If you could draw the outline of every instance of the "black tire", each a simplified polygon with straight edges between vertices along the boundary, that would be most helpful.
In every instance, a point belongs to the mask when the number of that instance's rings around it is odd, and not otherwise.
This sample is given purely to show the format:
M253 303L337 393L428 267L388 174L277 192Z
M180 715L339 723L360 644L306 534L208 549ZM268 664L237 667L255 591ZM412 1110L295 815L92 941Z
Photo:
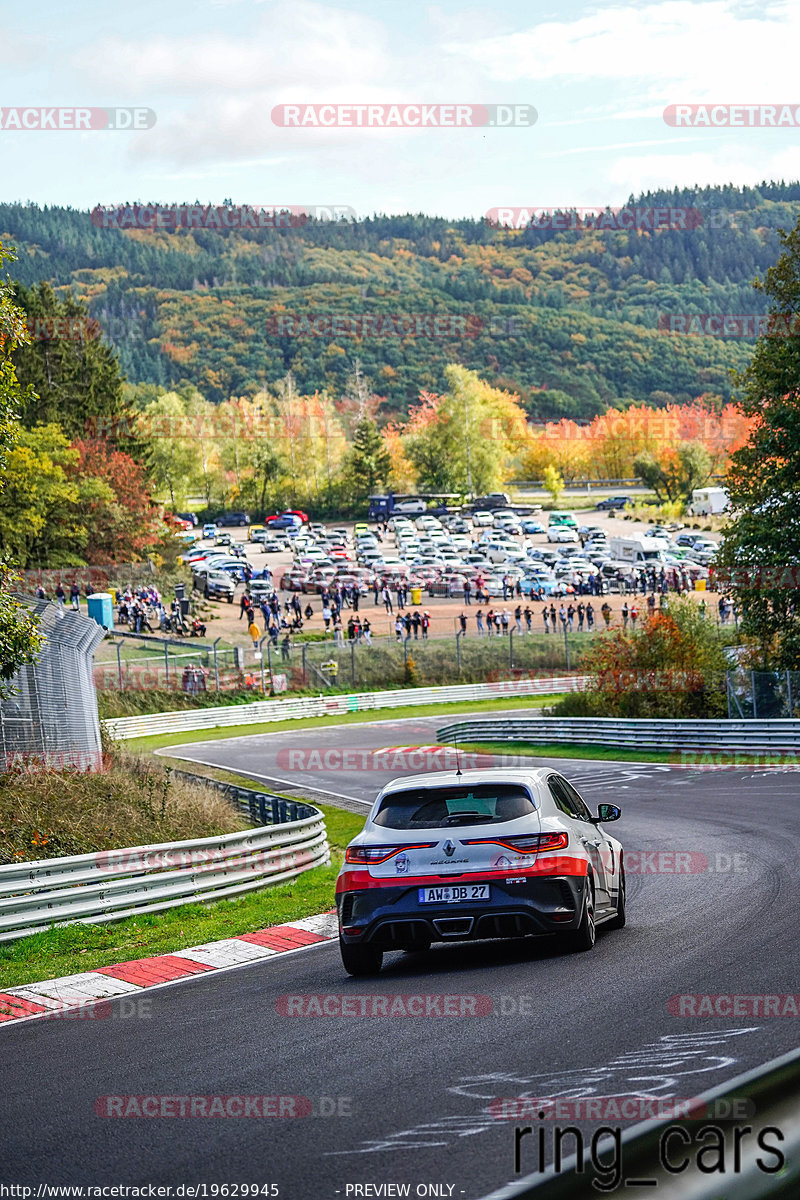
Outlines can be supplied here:
M227 597L227 602L230 604L234 603L233 602L233 595L229 594Z
M354 977L359 977L377 974L381 971L383 951L370 945L345 944L340 936L339 940L341 957L344 967L348 974Z
M584 952L593 949L596 939L596 929L594 917L594 896L591 884L587 882L586 891L580 924L574 931L570 931L566 936L566 946L572 952Z
M626 882L624 870L623 868L620 875L619 893L618 896L617 913L615 917L607 922L607 928L612 929L620 929L625 927L626 923Z

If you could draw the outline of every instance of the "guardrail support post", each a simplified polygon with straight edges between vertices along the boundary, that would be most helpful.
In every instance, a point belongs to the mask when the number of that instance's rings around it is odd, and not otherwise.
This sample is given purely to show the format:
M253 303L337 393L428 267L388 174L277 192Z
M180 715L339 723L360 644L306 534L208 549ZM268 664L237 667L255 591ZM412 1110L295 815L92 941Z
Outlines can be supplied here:
M301 647L301 657L302 663L303 683L306 687L308 682L307 659L307 655L308 645L304 642Z
M356 648L355 638L351 642L351 682L354 690L356 686L355 652Z
M217 654L217 645L221 639L219 636L212 644L213 657L215 681L215 688L218 693L220 690L220 685L218 665Z
M567 670L570 670L570 656L567 624L565 621L564 626L564 640L565 646L566 666Z
M514 666L513 646L514 640L514 631L510 629L509 632L509 667L513 672Z
M462 635L460 630L456 634L457 667L459 674L461 674L462 668L462 662L460 640Z
M121 660L121 649L125 641L121 640L118 642L114 643L118 661L118 672L119 686L120 690L124 690L122 665Z
M265 691L264 657L263 652L263 644L269 635L265 634L259 641L258 645L260 660L261 690L263 695Z
M273 693L273 671L271 653L272 645L270 637L267 641L267 652L270 681L270 692Z
M170 679L169 672L168 652L169 648L167 643L164 647L165 667L165 676L167 688L169 688Z

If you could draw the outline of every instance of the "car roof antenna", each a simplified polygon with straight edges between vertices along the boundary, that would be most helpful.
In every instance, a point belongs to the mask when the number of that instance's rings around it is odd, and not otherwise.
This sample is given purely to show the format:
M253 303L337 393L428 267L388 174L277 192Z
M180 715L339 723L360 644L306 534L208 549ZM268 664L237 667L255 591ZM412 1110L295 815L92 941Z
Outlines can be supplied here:
M456 763L457 767L456 776L459 777L462 775L460 764L460 754L456 736L454 733L453 738L453 743L456 755Z

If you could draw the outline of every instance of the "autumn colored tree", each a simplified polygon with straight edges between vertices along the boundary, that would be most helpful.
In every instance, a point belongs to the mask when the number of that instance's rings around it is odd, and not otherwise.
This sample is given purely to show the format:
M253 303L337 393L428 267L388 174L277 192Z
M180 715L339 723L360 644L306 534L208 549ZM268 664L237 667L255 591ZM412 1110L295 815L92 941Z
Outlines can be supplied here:
M128 455L101 440L73 442L78 457L68 472L79 482L87 485L89 480L96 480L104 486L95 490L94 495L84 495L82 509L89 536L86 551L89 561L93 563L138 561L160 538L160 525L156 509L150 500L146 471Z
M525 416L515 396L490 386L475 372L451 363L444 369L448 389L442 396L423 392L418 406L411 412L404 439L408 456L418 472L420 487L430 491L456 492L474 495L496 490L509 474L525 437L526 427Z
M713 623L705 619L691 598L670 598L668 611L657 611L635 632L627 633L616 628L597 637L582 659L581 668L592 678L586 691L563 698L554 708L557 714L634 718L680 718L721 716L727 713L725 674L729 664Z
M0 278L0 505L6 482L9 458L19 434L17 415L26 398L19 383L13 361L14 352L24 345L27 337L24 325L24 315L12 300L10 284ZM42 635L38 632L36 619L19 601L13 593L20 582L20 577L8 564L9 556L0 561L0 697L7 694L7 683L21 666L34 661L42 643ZM15 261L15 255L0 244L0 267L7 261ZM0 532L0 546L5 550Z
M735 515L726 530L719 559L721 568L727 572L740 613L740 629L757 645L763 667L797 670L800 666L800 590L797 567L800 556L800 343L797 333L800 304L800 220L789 233L781 232L784 253L755 286L769 297L775 332L768 332L758 339L751 363L740 378L742 410L752 420L747 441L732 457L726 481Z

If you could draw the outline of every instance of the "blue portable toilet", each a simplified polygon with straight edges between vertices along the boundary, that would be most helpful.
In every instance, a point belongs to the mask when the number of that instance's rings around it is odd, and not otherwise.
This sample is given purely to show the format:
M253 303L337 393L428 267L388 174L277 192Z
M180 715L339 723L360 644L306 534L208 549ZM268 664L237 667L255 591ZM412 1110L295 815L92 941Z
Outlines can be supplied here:
M87 596L88 616L93 619L101 626L109 630L113 630L113 601L110 593L97 593Z

